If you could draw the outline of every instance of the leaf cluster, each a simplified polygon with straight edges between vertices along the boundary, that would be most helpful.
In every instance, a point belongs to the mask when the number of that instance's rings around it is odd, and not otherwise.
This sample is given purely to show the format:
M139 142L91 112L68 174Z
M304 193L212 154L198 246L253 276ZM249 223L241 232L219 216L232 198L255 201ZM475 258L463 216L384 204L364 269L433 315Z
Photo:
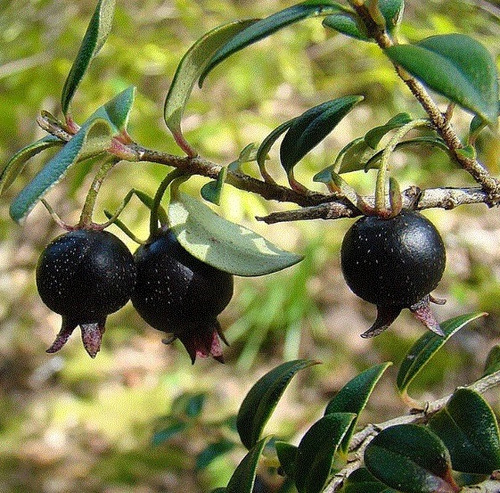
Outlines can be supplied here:
M479 391L484 391L483 382L491 377L492 360L496 360L497 351L493 350L488 359L484 377L471 385L458 389L450 396L435 403L419 404L407 396L408 387L451 336L466 325L484 314L474 313L447 320L442 326L447 335L443 338L430 333L424 335L411 347L400 366L397 377L397 387L402 399L419 407L410 414L375 425L369 425L356 433L359 418L378 382L391 363L379 364L365 370L345 384L327 405L323 416L311 425L297 445L262 434L267 422L292 378L300 371L318 363L310 360L296 360L281 364L260 378L243 400L236 421L236 426L241 442L249 451L235 471L227 487L215 491L251 493L259 466L259 456L266 450L266 462L272 463L271 456L276 456L277 469L299 493L344 492L399 492L406 493L466 491L467 486L481 483L500 467L500 437L497 417Z

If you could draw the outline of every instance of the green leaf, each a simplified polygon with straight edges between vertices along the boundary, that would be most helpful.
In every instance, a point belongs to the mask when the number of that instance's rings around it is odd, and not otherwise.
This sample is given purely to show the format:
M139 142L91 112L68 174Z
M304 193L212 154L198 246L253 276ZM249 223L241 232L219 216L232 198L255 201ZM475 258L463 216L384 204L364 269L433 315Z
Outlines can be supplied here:
M470 389L463 388L456 391L443 409L433 416L429 423L430 428L440 437L450 452L453 469L462 472L478 474L490 474L495 470L500 469L500 442L498 422L492 409L480 394Z
M406 355L400 367L397 378L397 386L400 393L406 393L409 385L441 347L445 344L452 335L472 321L487 314L483 312L476 312L459 316L441 323L440 326L445 336L442 337L429 331L419 338Z
M204 80L210 71L217 65L234 53L262 39L287 26L310 17L327 15L336 12L345 10L345 7L335 2L326 0L322 1L309 0L278 12L264 19L259 20L236 35L220 48L209 61L200 77L199 82L200 88Z
M404 0L378 0L378 6L385 20L386 24L386 28L389 33L393 33L395 29L399 24L401 22L404 10Z
M353 38L364 41L373 41L367 34L363 23L356 13L343 12L342 13L334 14L327 17L323 20L323 26L327 27Z
M19 194L14 200L10 208L10 216L17 222L22 221L29 213L38 201L55 185L60 181L71 166L80 160L100 153L109 148L112 138L112 129L109 121L101 118L95 118L86 123L74 136L45 166Z
M226 491L228 493L252 493L259 459L265 446L269 440L269 436L256 443L252 449L247 453L234 472L227 486Z
M256 382L245 397L240 407L237 418L237 429L242 442L249 450L259 440L263 429L270 417L286 388L295 374L301 370L318 363L311 360L294 360L280 365L267 373Z
M392 130L399 128L411 122L412 120L411 116L407 113L399 113L399 114L390 119L387 123L381 126L376 127L367 132L364 138L365 142L373 149L377 149L378 145L380 141L386 134Z
M280 157L283 168L288 172L313 148L327 136L335 127L352 109L356 104L363 100L363 96L352 95L343 97L323 103L310 109L295 119L285 135L280 147Z
M228 170L233 172L237 172L240 170L240 166L244 163L256 161L256 143L250 143L245 146L241 151L239 155L237 160L234 161L227 166Z
M167 427L158 432L153 435L152 442L152 446L158 446L164 443L172 438L177 435L183 432L188 427L187 423L180 421L175 421Z
M459 34L449 34L429 37L413 45L399 45L388 48L384 51L391 59L431 88L454 102L478 115L492 124L496 124L498 116L498 77L495 63L487 50L480 43L465 35Z
M476 152L474 147L470 145L464 147L457 150L457 154L467 159L476 159Z
M254 23L255 19L232 22L217 27L208 32L201 38L195 42L182 58L178 66L164 104L164 116L167 126L174 135L178 134L182 134L181 127L181 122L185 107L191 94L194 84L205 68L213 55L220 47L226 43L239 32Z
M342 173L364 169L364 165L366 162L375 152L368 146L363 138L357 138L350 142L340 151L335 160L334 164L322 170L313 177L313 181L329 183L332 179L332 174L335 174L335 170L338 170L337 173Z
M47 149L58 146L61 146L65 143L53 135L47 135L41 139L28 145L15 153L7 163L0 176L0 194L7 190L13 182L22 171L27 161L34 156Z
M97 118L101 118L106 120L111 124L112 128L113 134L118 134L127 127L131 109L135 99L136 89L134 86L130 86L121 92L112 99L102 106L98 108L82 127Z
M126 129L128 124L130 113L135 100L136 90L135 86L130 86L121 92L101 108L103 118L107 119L113 124L117 131L117 133Z
M484 371L483 376L486 376L494 373L500 370L500 345L495 345L490 351L488 355L485 363L485 367Z
M427 428L412 424L403 424L390 427L383 430L368 444L364 454L365 465L372 475L387 485L405 493L451 493L459 491L451 476L451 465L449 453L442 441L431 431Z
M282 250L251 230L231 222L219 216L199 200L180 192L173 196L169 206L168 213L170 225L179 242L187 251L200 260L221 270L240 276L258 276L278 271L295 264L302 260L302 256Z
M487 126L488 122L486 121L482 118L477 115L475 115L470 124L469 135L472 136L476 136L480 133L483 128ZM500 101L498 101L498 116L500 116Z
M360 414L365 407L369 397L380 378L385 371L392 363L388 362L382 364L376 365L364 371L345 384L333 399L328 404L325 411L325 415L339 412L354 413L356 416L344 437L340 448L343 453L347 453L350 440L354 431Z
M283 123L273 130L262 142L258 149L256 158L258 164L261 169L265 168L265 161L270 150L272 146L281 135L288 130L295 120L295 118L293 118Z
M363 23L359 17L353 12L342 12L344 13L334 14L329 16L324 19L323 26L328 27L354 38L365 41L374 41L367 34ZM404 8L404 0L378 0L378 6L386 24L386 28L389 33L393 32L400 22Z
M365 169L366 164L373 155L374 153L373 149L369 146L364 139L360 139L360 141L356 142L351 146L342 150L337 159L341 159L340 163L340 173L345 173Z
M196 458L195 469L199 471L207 467L215 460L221 456L225 454L231 450L235 447L235 443L226 439L223 439L217 442L212 443L199 453Z
M329 477L335 453L344 436L356 415L349 413L333 413L325 416L312 425L303 437L298 446L295 468L295 483L299 493L320 493L323 489Z
M345 481L341 493L397 493L397 491L387 487L388 486L379 481L365 468L359 468L349 475Z
M104 44L111 30L112 21L115 7L115 0L99 0L84 37L78 53L63 87L61 99L62 110L65 115L68 113L69 106L78 86L86 72L92 60L98 53Z
M289 478L293 479L295 474L295 465L297 454L298 447L288 443L279 441L276 441L275 444L276 451L281 467L285 473Z
M182 394L176 398L172 405L172 414L177 415L181 415L192 419L198 417L201 413L203 409L206 398L206 394L201 392L197 393L191 393L187 392Z
M217 205L219 205L223 187L226 179L228 168L224 166L218 174L217 180L211 181L204 185L200 190L201 194L204 199Z
M443 151L449 154L449 149L444 141L440 138L436 136L424 136L420 137L417 137L399 142L395 147L395 150L412 149L412 148L419 149L424 146L434 147ZM379 162L382 157L384 151L383 149L375 153L367 156L369 160L361 160L356 164L352 159L351 164L347 169L344 169L344 161L341 172L355 171L361 169L365 169L365 170L377 168L379 167Z

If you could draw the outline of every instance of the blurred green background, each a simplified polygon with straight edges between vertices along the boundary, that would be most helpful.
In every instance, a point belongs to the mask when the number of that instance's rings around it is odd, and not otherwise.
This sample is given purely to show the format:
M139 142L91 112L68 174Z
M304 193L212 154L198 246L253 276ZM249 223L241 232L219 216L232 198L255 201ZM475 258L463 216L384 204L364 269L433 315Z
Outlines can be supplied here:
M245 450L231 444L237 440L232 420L247 390L266 370L295 357L318 359L324 363L301 373L285 394L266 430L296 442L340 387L362 369L385 360L394 362L375 392L360 422L377 422L408 411L395 394L395 373L404 353L423 330L407 313L400 317L389 331L371 341L358 337L373 322L375 308L357 299L346 287L339 272L338 248L350 221L317 221L267 226L254 220L254 216L294 207L288 204L267 203L255 196L226 187L219 213L255 230L286 249L306 254L305 261L283 272L260 278L238 278L234 300L220 318L232 347L225 349L226 365L202 359L193 366L180 344L161 345L162 334L148 327L128 306L108 319L102 352L92 361L83 350L77 330L65 349L53 356L45 353L60 326L60 317L50 312L37 297L33 273L39 253L52 237L62 233L39 205L21 228L8 219L8 203L43 163L37 156L0 202L0 492L204 492L225 484ZM403 110L420 117L423 113L374 45L354 41L324 29L316 18L288 28L230 58L209 76L202 91L195 88L183 122L186 136L203 156L223 165L233 161L245 145L260 141L278 124L323 101L348 94L363 94L366 99L296 169L296 177L310 188L322 190L310 177L329 163L346 143ZM159 1L118 0L113 32L77 92L72 110L80 123L100 105L131 84L139 88L129 132L142 145L179 154L162 120L163 103L179 59L191 44L211 28L233 19L266 16L293 3L275 0ZM34 121L42 108L59 116L59 95L96 2L88 0L0 0L0 162L4 164L17 149L44 135ZM469 326L450 341L411 390L422 400L440 397L480 376L488 350L500 341L500 220L498 212L479 205L451 211L426 212L442 232L448 251L447 269L436 294L449 300L435 311L440 321L476 309L490 314ZM499 61L500 11L493 1L408 1L401 37L410 41L437 33L461 32L475 36ZM402 186L449 186L473 183L439 151L394 155L394 172ZM131 187L152 193L168 169L153 164L123 164L112 171L100 195L99 210L115 208ZM76 222L91 178L91 163L75 167L47 198L66 222ZM148 211L138 202L132 201L122 218L141 238L147 235ZM480 142L481 158L498 173L498 143L486 131ZM373 191L374 173L346 175L346 179L364 194ZM464 136L471 117L457 109L454 121L459 133ZM273 148L269 168L278 181L285 183ZM486 396L498 411L500 403L498 390ZM196 178L189 182L194 195L206 179ZM273 476L264 491L272 491L280 482ZM255 167L250 164L244 170L257 177ZM137 247L113 227L133 250ZM155 432L169 429L171 438Z

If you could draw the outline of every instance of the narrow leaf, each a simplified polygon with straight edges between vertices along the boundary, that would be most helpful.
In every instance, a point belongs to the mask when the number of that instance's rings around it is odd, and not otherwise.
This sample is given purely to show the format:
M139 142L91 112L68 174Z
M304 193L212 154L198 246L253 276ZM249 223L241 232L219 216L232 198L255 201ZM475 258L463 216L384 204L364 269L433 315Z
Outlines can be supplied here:
M131 109L135 99L136 89L134 86L130 86L118 94L112 99L97 109L86 121L82 126L82 129L84 127L97 118L107 120L111 127L113 135L117 135L127 127Z
M250 390L244 399L240 407L237 418L237 429L242 442L249 450L259 440L263 429L270 417L286 388L295 374L301 370L317 363L311 360L294 360L280 365L269 372L259 379Z
M198 471L206 468L215 460L225 454L231 450L235 447L235 443L230 441L226 439L223 439L219 441L209 445L197 455L196 459L195 468Z
M500 469L500 442L498 422L492 409L480 394L470 389L463 388L456 391L443 409L433 416L429 424L430 428L440 437L449 450L454 470L468 473L481 474L490 474L495 470Z
M402 393L406 393L409 385L431 359L448 340L452 335L472 321L486 315L483 311L459 316L441 323L440 326L445 336L443 337L429 331L419 338L406 355L400 367L397 378L397 384L398 390Z
M270 150L272 146L281 135L288 130L295 120L295 117L283 123L274 129L262 142L257 151L257 162L260 168L265 168L265 162L267 155Z
M252 493L255 480L256 472L259 460L263 450L270 438L266 437L255 444L251 450L247 453L234 472L227 486L226 491L228 493Z
M323 103L310 109L295 119L286 134L281 144L280 153L281 164L286 171L290 172L293 168L305 155L328 135L335 127L352 109L356 104L363 100L363 96L346 96Z
M373 41L367 34L363 23L357 14L346 12L336 14L330 15L323 20L323 26L334 30L353 38L364 41Z
M449 34L429 37L413 45L399 45L388 48L384 51L393 61L401 66L432 89L495 125L498 117L498 77L495 63L487 50L478 42L468 36L460 34Z
M115 7L115 0L99 0L84 37L78 53L64 85L61 98L62 111L66 115L69 109L69 106L78 86L86 72L92 60L98 53L104 44L111 30L112 21Z
M345 10L345 7L335 2L327 0L321 1L309 0L278 12L264 19L259 20L236 35L228 42L219 49L209 61L200 77L199 82L200 88L204 80L210 71L217 65L234 53L264 38L285 27L294 23L310 17L326 15Z
M135 99L136 89L134 86L130 86L121 92L102 107L103 112L102 116L113 124L117 131L117 133L125 130L128 124L130 113Z
M241 151L239 155L237 160L234 161L227 166L228 171L238 172L240 170L240 166L244 163L256 161L256 154L257 152L255 143L250 143L245 146Z
M161 445L172 438L181 433L187 428L187 424L180 421L176 421L167 427L158 432L153 435L152 442L152 446L157 446Z
M392 363L388 362L382 364L376 365L364 371L345 384L333 399L328 404L325 411L325 415L338 412L354 413L356 416L353 420L351 426L345 435L340 448L342 452L347 453L350 440L355 429L360 414L365 407L369 397L380 378L385 371Z
M381 126L376 127L367 132L364 138L365 142L373 149L377 149L378 145L383 137L389 132L394 129L399 128L411 122L412 120L411 116L407 113L399 113L399 114L390 119L387 123Z
M208 396L202 392L198 392L197 394L187 394L187 399L184 405L184 412L188 418L196 418L200 415L203 410L203 406L205 405L205 401Z
M275 446L278 459L281 467L285 473L289 478L293 479L295 475L295 465L297 454L298 447L285 442L275 441Z
M215 28L207 33L201 38L195 42L182 58L178 66L164 104L164 116L167 126L173 134L181 134L181 122L185 107L191 94L194 84L205 68L213 55L220 47L226 43L237 33L254 23L256 19L232 22Z
M445 446L439 438L427 428L412 424L404 424L390 427L383 430L369 443L364 454L365 465L372 475L389 486L405 493L456 493L460 489L454 484L451 474L451 465L449 453Z
M483 376L486 376L494 373L500 370L500 345L495 345L490 351L488 355L485 363L485 367L484 371Z
M404 10L404 0L378 0L378 7L384 18L386 23L386 28L389 33L393 33L396 27L398 26L402 19Z
M10 208L10 215L17 223L25 218L40 199L55 185L61 180L71 166L82 158L92 156L104 151L110 146L112 138L112 129L108 120L97 117L82 127L79 131L46 165L20 193L14 200Z
M344 13L334 14L324 18L323 25L338 31L348 36L365 41L374 41L367 34L363 23L359 17L353 12L342 12ZM404 0L378 0L378 7L385 21L387 31L391 34L400 23L404 7Z
M178 193L171 200L168 211L169 222L181 245L190 253L197 258L221 270L240 276L258 276L278 271L295 264L304 257L280 249L256 233L244 227L228 221L215 213L207 206L198 200L183 193Z
M313 181L329 183L332 179L332 174L340 173L364 169L363 165L375 152L368 146L363 138L357 138L350 142L340 151L335 160L334 164L322 170L313 177Z
M61 146L65 143L53 135L48 135L16 152L7 163L0 176L0 194L7 190L13 182L22 171L27 161L44 150L54 147Z
M303 437L298 446L295 468L295 483L299 493L320 493L323 489L329 477L335 453L344 436L356 415L349 413L333 413L325 416L312 425Z

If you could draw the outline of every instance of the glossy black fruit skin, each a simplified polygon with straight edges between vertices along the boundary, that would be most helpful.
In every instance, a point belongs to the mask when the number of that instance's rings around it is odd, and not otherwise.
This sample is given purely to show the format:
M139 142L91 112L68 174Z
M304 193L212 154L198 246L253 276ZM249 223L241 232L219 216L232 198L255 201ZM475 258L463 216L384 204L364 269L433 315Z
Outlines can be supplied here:
M363 299L379 306L410 307L420 301L438 285L444 271L446 260L445 246L439 233L431 222L417 211L403 211L398 215L389 219L384 219L377 216L365 216L360 219L349 229L344 238L341 249L341 266L346 282L353 292Z
M134 308L147 323L156 329L179 335L205 323L212 324L218 315L228 304L233 294L233 276L204 263L184 250L170 229L162 232L150 242L140 247L134 255L137 268L137 282L131 298Z
M124 243L111 233L103 231L81 229L63 234L50 243L41 254L36 268L36 281L39 294L43 301L51 310L72 320L77 324L92 323L119 309L126 304L129 299L135 283L136 269L132 255Z

